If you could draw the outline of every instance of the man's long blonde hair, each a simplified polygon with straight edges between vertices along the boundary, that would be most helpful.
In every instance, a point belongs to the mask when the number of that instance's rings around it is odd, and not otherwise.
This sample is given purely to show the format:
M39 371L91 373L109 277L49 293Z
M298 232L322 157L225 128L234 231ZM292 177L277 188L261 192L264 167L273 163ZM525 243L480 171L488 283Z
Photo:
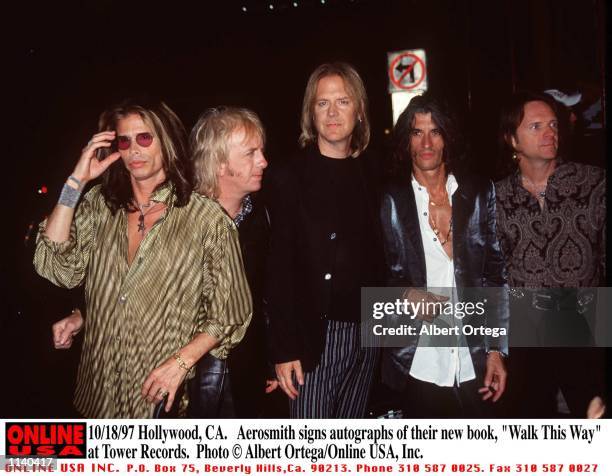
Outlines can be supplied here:
M218 174L220 166L228 162L229 154L229 144L231 136L235 131L243 130L245 134L245 141L254 136L260 137L265 143L265 131L261 121L256 113L246 108L242 108L222 106L208 109L202 114L191 132L189 140L191 153L195 174L195 191L211 198L218 198L219 194L218 183Z
M317 67L309 77L304 95L301 118L301 133L299 139L299 143L301 147L317 143L317 131L314 124L314 107L318 83L323 77L338 76L343 79L347 91L356 105L357 122L351 138L350 151L351 156L355 157L359 155L367 148L370 138L370 126L367 112L368 102L365 87L361 78L353 66L343 62L324 63Z

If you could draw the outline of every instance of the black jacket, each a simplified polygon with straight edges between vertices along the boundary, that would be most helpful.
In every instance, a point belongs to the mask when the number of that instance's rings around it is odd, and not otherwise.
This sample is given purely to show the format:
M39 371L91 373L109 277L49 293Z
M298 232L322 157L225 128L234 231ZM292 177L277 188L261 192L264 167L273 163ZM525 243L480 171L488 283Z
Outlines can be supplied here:
M320 212L329 208L332 183L325 190L314 189L313 183L324 174L316 148L307 148L287 163L270 171L265 187L267 204L270 212L272 226L266 285L266 306L269 317L269 342L272 363L279 363L300 360L304 371L312 370L319 362L324 344L333 278L332 264L335 260L335 234L332 223L326 218L329 214ZM379 268L372 280L372 286L383 283L384 262L378 217L379 201L379 166L374 156L365 153L358 157L343 160L358 160L361 179L355 186L360 187L366 197L366 212L376 235L376 246L372 253Z
M455 279L457 288L506 287L506 275L503 258L497 238L495 224L495 194L492 182L474 177L456 176L458 187L452 198L453 252ZM385 187L382 197L381 216L388 273L388 285L406 287L426 287L426 264L415 198L410 178L405 178ZM383 360L383 382L401 391L407 380L418 340L418 335L412 337L411 345L405 347L385 349ZM469 335L467 339L477 378L483 378L486 361L486 352L493 348L507 352L507 336L495 338ZM500 289L497 295L500 299L495 302L496 309L487 313L487 327L507 327L509 314L506 291ZM422 321L416 321L419 328ZM467 295L460 299L470 299Z
M245 270L253 301L253 316L245 335L240 344L233 349L228 358L231 385L236 416L240 418L254 418L261 417L264 403L264 390L265 380L268 373L266 341L266 326L263 305L263 298L266 258L268 250L270 229L267 211L264 206L260 196L252 195L253 208L251 212L238 227L240 246Z

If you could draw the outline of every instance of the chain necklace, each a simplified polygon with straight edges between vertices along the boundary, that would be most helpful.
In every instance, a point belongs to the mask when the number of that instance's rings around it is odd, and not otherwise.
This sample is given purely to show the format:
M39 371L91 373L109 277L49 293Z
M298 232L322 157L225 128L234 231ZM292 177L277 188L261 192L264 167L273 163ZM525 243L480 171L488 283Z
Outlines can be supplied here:
M440 239L440 231L434 218L432 213L430 211L429 215L430 225L434 233L438 239L441 245L444 246L449 240L452 233L452 215L449 221L449 229L447 234L444 240ZM434 207L439 207L444 205L449 204L449 200L448 193L445 193L443 201L439 203L434 202L430 197L429 204Z
M429 204L432 206L437 207L442 206L448 203L449 203L448 196L447 192L443 201L439 203L435 203L430 197L429 202Z
M144 236L146 228L145 225L145 216L149 214L155 210L158 203L156 203L152 206L150 201L146 204L137 204L138 209L139 213L138 222L138 226L137 231L141 233L141 236L145 237ZM145 212L142 210L150 207L151 208Z
M450 218L449 223L449 228L445 238L443 239L440 238L440 231L434 218L433 219L433 214L429 214L431 228L438 239L441 245L444 246L449 240L452 233L453 224L452 219L452 217Z
M547 184L542 187L538 187L533 181L524 175L521 175L521 178L524 183L524 185L528 185L528 187L525 187L529 192L536 196L537 199L540 200L544 199L546 194L546 190Z

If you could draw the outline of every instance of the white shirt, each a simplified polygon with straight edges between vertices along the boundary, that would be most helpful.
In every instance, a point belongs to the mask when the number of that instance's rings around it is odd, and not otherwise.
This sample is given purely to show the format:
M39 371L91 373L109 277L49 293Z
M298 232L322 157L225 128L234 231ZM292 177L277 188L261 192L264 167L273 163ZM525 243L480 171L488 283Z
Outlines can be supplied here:
M469 349L465 346L447 347L428 347L424 346L431 337L427 335L420 335L419 344L415 352L409 375L417 379L441 386L450 387L475 378L475 373ZM441 289L430 288L443 288L448 293L453 293L449 297L451 302L457 301L453 260L449 258L432 229L429 222L429 195L427 189L418 182L413 176L412 181L425 257L427 288L432 292L440 294ZM449 199L452 207L452 196L458 187L457 181L453 175L449 174L447 178L446 187ZM439 316L435 319L448 319L448 324L461 326L461 321L451 316Z

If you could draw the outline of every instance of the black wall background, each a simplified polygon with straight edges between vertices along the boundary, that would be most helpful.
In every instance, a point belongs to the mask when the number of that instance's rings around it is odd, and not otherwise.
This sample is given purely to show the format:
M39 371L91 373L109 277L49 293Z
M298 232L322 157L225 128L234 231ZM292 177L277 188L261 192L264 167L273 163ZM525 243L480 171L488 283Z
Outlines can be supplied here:
M204 108L221 104L246 106L258 112L267 128L267 158L273 163L281 160L296 148L302 95L308 75L321 61L340 60L351 62L362 74L369 94L374 147L384 152L389 138L384 129L391 129L391 104L387 93L386 52L410 48L424 48L427 52L430 90L446 97L456 110L471 148L469 157L483 174L494 177L497 169L497 119L502 98L521 88L543 89L553 87L569 92L588 84L605 98L606 14L604 0L502 0L496 1L474 0L353 0L299 1L296 9L291 2L274 0L130 2L85 0L80 2L22 3L4 17L8 27L3 56L5 137L4 147L5 181L4 236L6 255L3 288L8 291L2 325L5 375L3 416L56 417L68 415L79 348L61 352L52 350L49 325L69 312L71 305L65 294L34 276L31 264L31 241L23 243L28 227L50 212L82 148L96 128L98 114L110 104L126 96L147 92L165 99L190 128ZM584 159L605 166L603 155ZM36 193L43 184L48 187L47 195Z

